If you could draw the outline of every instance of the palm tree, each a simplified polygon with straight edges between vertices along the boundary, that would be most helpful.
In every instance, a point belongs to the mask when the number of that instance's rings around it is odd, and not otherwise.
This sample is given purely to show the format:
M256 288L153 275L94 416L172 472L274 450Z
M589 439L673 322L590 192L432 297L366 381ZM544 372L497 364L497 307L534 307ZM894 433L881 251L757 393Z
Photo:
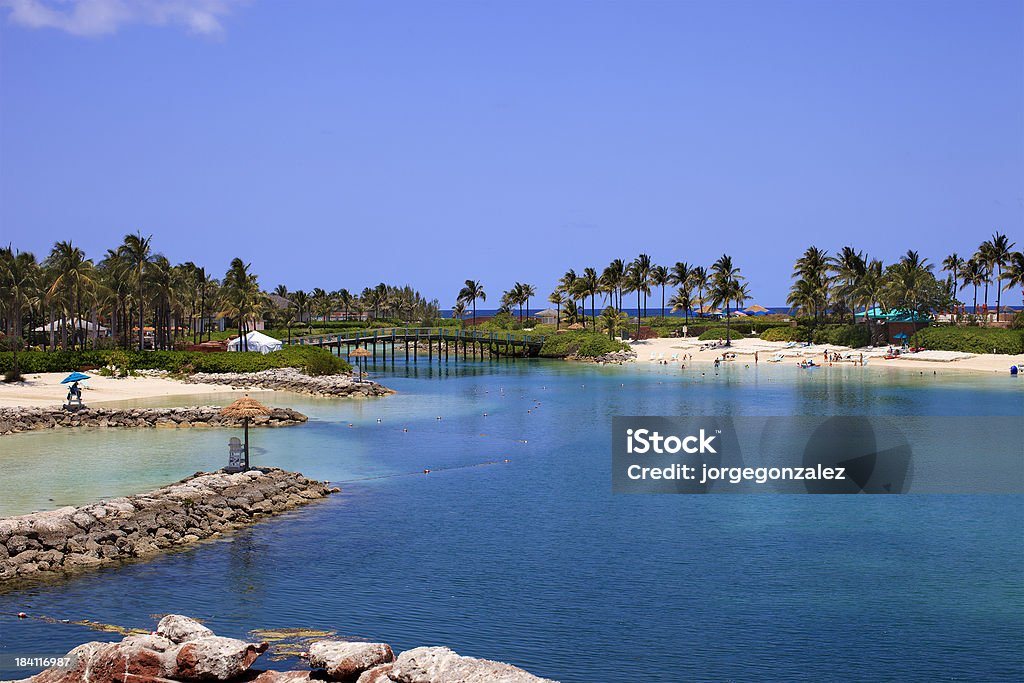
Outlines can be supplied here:
M572 303L571 309L573 318L577 317L578 311L576 303L576 284L578 277L573 268L569 270L559 279L559 286L568 298L568 301Z
M305 322L310 323L308 329L310 334L312 334L311 320L309 315L310 297L304 290L297 290L291 294L290 298L296 309L298 322Z
M8 336L11 342L12 359L11 378L16 380L21 377L18 361L18 352L22 342L24 309L31 304L38 292L41 271L34 255L29 252L17 252L10 246L0 250L0 295L7 310Z
M635 261L628 267L624 282L624 287L627 292L636 292L637 296L637 336L639 339L641 324L642 298L642 293L647 281Z
M225 275L223 285L226 308L222 314L236 319L240 341L243 350L248 351L246 335L249 321L254 321L261 311L260 290L256 274L250 272L251 264L244 263L241 259L236 257L231 261L229 269Z
M1022 303L1024 303L1024 252L1012 252L1008 259L1008 265L1005 271L1001 274L1001 279L1006 280L1006 284L1003 288L1008 291L1015 287L1021 287Z
M615 335L625 328L628 324L629 319L628 316L611 306L604 308L601 317L602 325L606 330L610 339L614 339Z
M963 279L962 290L969 286L973 286L973 301L972 314L977 316L977 301L978 287L985 282L985 267L983 263L974 256L965 263L962 271Z
M595 269L591 267L586 267L584 271L583 275L578 278L575 284L575 288L581 299L585 302L587 295L591 300L592 329L596 332L596 296L601 290L600 280Z
M73 344L77 342L83 323L81 311L83 300L94 285L94 270L92 262L86 258L85 253L69 241L58 241L54 246L47 260L47 265L53 272L54 276L49 288L48 295L56 300L62 307L62 348L67 349L68 324L72 322L74 331L72 339ZM85 335L81 335L83 349Z
M995 263L995 247L991 241L987 240L981 243L973 258L977 260L983 267L983 276L984 294L983 307L987 313L988 305L988 290L992 275L992 270Z
M805 309L812 313L815 323L827 311L829 291L829 277L828 273L831 262L827 252L811 245L796 262L794 268L792 276L797 281L804 281L799 286L801 297L806 296L811 307Z
M642 279L644 284L643 308L642 315L646 318L647 308L647 296L649 293L649 283L653 264L650 256L646 254L642 253L633 261L638 273ZM641 315L640 310L637 315Z
M705 303L704 291L710 286L710 279L706 269L702 266L697 266L692 269L691 278L690 278L692 286L697 289L698 293L697 301L700 310L698 312L702 316Z
M870 339L874 339L874 328L871 323L870 313L878 304L882 300L885 286L884 267L882 261L873 258L868 264L864 276L861 280L855 295L855 302L865 306L865 322L868 326Z
M561 307L563 300L563 294L560 289L560 287L557 287L549 296L547 300L550 303L556 305L556 332L560 327Z
M152 236L143 237L140 231L133 235L126 235L120 248L124 256L132 266L137 295L138 317L138 338L140 351L144 349L144 271L152 256L151 251L151 244Z
M711 293L714 307L725 303L727 324L727 337L726 346L731 345L731 314L730 303L735 301L738 306L749 297L749 291L743 282L744 278L741 274L740 269L734 266L731 256L724 254L712 265Z
M1001 293L1002 289L999 285L999 282L1002 278L1003 267L1008 264L1015 243L1009 241L1006 235L1002 234L997 231L992 237L990 241L991 247L989 251L990 263L990 271L993 266L997 269L995 277L997 301L996 306L996 322L1000 320Z
M693 302L691 297L693 292L685 289L678 289L673 295L668 302L671 307L671 312L676 313L681 311L684 312L684 319L688 325L688 313L692 306Z
M622 289L624 282L627 267L625 263L622 259L614 259L603 271L600 278L601 283L604 287L612 296L612 305L621 309L621 303Z
M885 293L893 309L907 311L916 316L924 313L924 301L930 285L936 281L932 272L933 267L914 250L908 250L901 260L887 269ZM915 324L915 347L917 344L917 330Z
M650 281L652 285L661 287L661 317L665 318L665 288L670 280L669 270L664 266L658 265L652 267L650 273Z
M941 267L943 271L951 274L953 281L953 289L954 293L960 289L959 282L959 276L965 267L966 261L955 252L953 252L943 260Z
M458 295L457 300L466 303L471 303L473 326L476 327L476 304L477 300L486 301L486 295L481 282L467 279L464 284Z
M693 275L693 269L687 262L678 262L673 265L669 275L669 284L678 288L677 294L686 294L677 301L685 300L692 303ZM688 324L689 305L687 309L682 309L684 313L684 319ZM674 305L673 303L673 312L678 312Z
M849 245L842 248L838 254L830 260L830 267L833 273L833 281L837 283L836 292L845 307L850 309L851 315L855 323L855 313L852 299L866 270L867 264L863 252L859 252Z
M453 319L462 320L466 313L466 308L464 302L457 301L451 310Z

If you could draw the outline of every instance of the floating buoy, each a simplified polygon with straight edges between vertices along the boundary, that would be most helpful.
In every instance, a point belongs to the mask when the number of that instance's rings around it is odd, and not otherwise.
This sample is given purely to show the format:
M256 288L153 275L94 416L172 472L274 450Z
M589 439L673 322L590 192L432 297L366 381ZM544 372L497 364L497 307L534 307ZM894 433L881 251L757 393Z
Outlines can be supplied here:
M19 619L24 619L28 618L28 615L24 612L19 612L17 615Z
M423 473L429 473L432 471L429 469L425 469L424 468Z
M409 431L408 428L403 428L402 432L407 432Z
M376 422L379 424L382 423L382 419L381 418L377 418Z
M510 459L504 459L503 462L505 463L509 463L510 461Z
M442 418L441 416L437 416L436 419L437 420L441 420Z
M348 423L348 427L350 428L354 427L353 423Z
M488 416L488 414L489 413L485 412L484 411L483 416Z

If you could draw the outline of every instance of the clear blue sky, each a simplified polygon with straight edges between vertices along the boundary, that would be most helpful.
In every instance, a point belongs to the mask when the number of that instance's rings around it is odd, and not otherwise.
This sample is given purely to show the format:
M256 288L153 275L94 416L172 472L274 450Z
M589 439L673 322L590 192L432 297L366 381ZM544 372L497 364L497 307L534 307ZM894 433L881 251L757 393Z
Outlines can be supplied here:
M912 246L937 261L953 249L967 255L997 228L1024 243L1024 2L1008 1L920 2L571 2L567 0L483 2L396 2L173 0L167 2L0 0L0 240L44 256L54 240L71 238L97 259L128 231L143 230L172 261L193 260L221 274L235 255L252 262L265 287L357 289L379 282L410 283L448 307L464 278L482 279L493 300L516 279L533 283L545 296L566 267L598 266L645 251L661 264L684 260L704 265L728 251L748 277L756 302L783 305L793 260L810 244L834 250L849 242L888 261Z

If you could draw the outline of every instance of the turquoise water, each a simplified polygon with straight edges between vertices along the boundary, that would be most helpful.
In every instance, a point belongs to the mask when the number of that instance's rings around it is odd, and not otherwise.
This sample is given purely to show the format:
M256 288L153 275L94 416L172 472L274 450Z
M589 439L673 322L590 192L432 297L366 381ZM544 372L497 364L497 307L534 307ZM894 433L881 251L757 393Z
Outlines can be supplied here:
M244 636L249 627L326 627L344 635L385 640L398 648L444 643L465 654L505 660L561 681L798 680L1020 680L1024 673L1024 507L1021 496L613 496L610 492L610 418L624 414L773 415L793 414L1024 415L1024 383L1001 376L931 376L909 371L833 368L808 373L789 366L725 367L720 374L663 367L593 367L554 362L398 367L382 379L401 393L381 400L341 402L280 395L267 401L294 406L312 417L304 427L252 431L254 463L276 465L340 483L345 493L213 543L155 560L0 595L0 652L60 652L98 635L81 627L15 619L16 612L151 627L153 614L180 612L205 618L220 634ZM0 444L0 515L146 490L225 461L227 431L94 431L6 436ZM26 673L0 670L3 679Z

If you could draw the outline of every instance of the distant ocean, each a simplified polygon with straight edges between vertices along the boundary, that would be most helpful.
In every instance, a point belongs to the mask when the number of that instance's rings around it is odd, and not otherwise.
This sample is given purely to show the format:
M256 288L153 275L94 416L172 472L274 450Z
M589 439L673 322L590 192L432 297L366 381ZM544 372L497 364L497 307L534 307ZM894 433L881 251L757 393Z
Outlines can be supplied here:
M479 317L490 317L495 315L498 309L488 308L490 309L478 308L476 314ZM791 309L785 306L779 307L766 307L771 314L789 314ZM649 305L647 309L647 316L657 316L661 315L661 311L660 306L651 306ZM533 315L552 306L542 308L535 308L531 307L527 312L524 308L524 315ZM683 312L675 313L666 310L665 317L672 317L684 318ZM638 308L626 308L622 310L628 315L636 317ZM452 317L450 309L442 309L442 317L447 318ZM1005 304L1003 305L1016 311L1024 310L1024 307ZM599 313L606 307L598 304L595 309ZM589 315L590 308L589 305L585 308L588 315ZM513 314L518 317L519 313L517 308Z

